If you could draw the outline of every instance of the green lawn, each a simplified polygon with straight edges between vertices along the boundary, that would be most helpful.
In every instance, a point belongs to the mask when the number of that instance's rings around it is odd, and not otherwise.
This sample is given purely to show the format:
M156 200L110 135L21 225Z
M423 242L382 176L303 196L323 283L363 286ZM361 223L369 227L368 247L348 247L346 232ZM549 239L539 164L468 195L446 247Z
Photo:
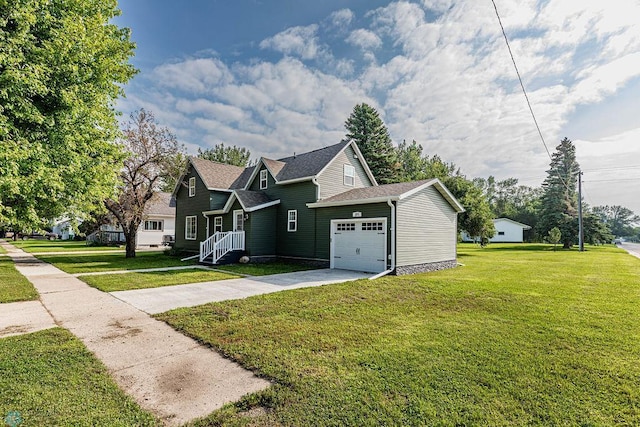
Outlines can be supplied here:
M124 250L122 248L111 246L87 246L86 241L60 240L50 241L48 240L30 239L25 241L21 240L14 241L12 240L6 240L11 244L29 253L52 252L73 252L77 251L84 252L99 251Z
M174 285L232 279L241 277L241 276L214 271L209 271L201 269L188 269L184 270L178 270L154 272L115 274L110 274L90 276L80 276L81 280L94 287L105 292L151 288Z
M486 249L461 245L459 260L466 266L441 272L308 288L172 311L158 316L178 329L210 345L276 383L271 389L253 395L212 415L200 425L294 425L298 426L387 425L496 425L509 426L532 425L640 425L640 261L613 247L589 247L587 252L552 250L546 245L490 245ZM264 407L252 413L258 417L248 417L242 414L252 407Z
M59 327L30 334L0 339L0 419L4 419L11 410L19 412L24 426L48 425L103 426L117 425L122 426L134 425L139 426L160 425L153 416L139 408L137 404L120 390L109 376L105 367L69 332Z
M5 248L1 246L0 247L0 254L6 254L7 252Z
M4 303L11 302L31 300L37 299L38 293L30 282L21 274L17 271L11 258L2 256L4 257L0 257L0 303Z
M267 263L243 264L234 264L217 266L214 268L234 273L255 276L260 276L308 270L318 268L315 266L311 266L307 265L281 262L271 262Z
M183 262L178 258L173 257L166 255L162 252L137 252L136 258L125 258L124 253L102 254L81 253L70 255L38 255L37 258L54 265L64 271L72 274L79 273L121 270L127 270L192 265L194 265L195 260Z

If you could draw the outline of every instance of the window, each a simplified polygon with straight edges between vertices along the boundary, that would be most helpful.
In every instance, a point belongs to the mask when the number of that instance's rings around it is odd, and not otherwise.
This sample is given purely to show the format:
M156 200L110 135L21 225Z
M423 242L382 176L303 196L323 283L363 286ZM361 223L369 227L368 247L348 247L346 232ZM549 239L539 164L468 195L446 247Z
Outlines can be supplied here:
M197 232L197 220L196 216L187 216L185 222L185 239L188 240L196 240Z
M289 232L293 232L297 231L297 210L289 210L288 213L288 228L287 228Z
M223 218L221 217L215 217L214 220L214 233L223 231L222 224L223 226Z
M338 223L337 226L337 231L355 231L355 223Z
M268 183L268 171L265 169L260 171L260 189L267 189Z
M244 214L243 210L236 210L234 211L233 212L233 230L236 231L244 231Z
M351 165L344 164L344 185L349 186L354 186L355 182L355 168Z
M505 235L505 232L501 231L497 231L499 232L497 233L500 237L501 236Z
M362 231L382 231L383 229L383 223L381 222L363 222L362 225Z
M147 231L163 231L163 221L161 220L148 220L144 222L144 230Z
M189 185L188 183L189 191L189 197L191 197L195 196L196 190L196 179L195 177L191 177L190 179L189 177Z

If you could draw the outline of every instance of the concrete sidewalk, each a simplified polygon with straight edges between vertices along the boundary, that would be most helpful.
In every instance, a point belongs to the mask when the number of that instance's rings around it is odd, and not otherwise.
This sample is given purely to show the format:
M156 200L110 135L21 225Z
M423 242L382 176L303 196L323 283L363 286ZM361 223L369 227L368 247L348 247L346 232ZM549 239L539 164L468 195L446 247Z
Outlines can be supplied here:
M269 387L270 383L175 330L126 303L88 286L78 279L19 250L11 250L9 256L15 261L17 269L34 284L39 293L42 303L51 314L58 325L68 329L82 341L107 367L116 382L144 408L154 413L167 425L180 425L196 418L205 416L227 403L239 400L243 395Z
M160 313L174 308L195 306L210 302L245 298L250 296L277 292L285 290L316 286L368 278L372 274L342 270L323 269L303 271L265 276L234 279L136 290L111 292L113 296L151 314Z
M630 254L635 257L640 258L640 244L624 242L624 243L619 244L618 246L625 250Z

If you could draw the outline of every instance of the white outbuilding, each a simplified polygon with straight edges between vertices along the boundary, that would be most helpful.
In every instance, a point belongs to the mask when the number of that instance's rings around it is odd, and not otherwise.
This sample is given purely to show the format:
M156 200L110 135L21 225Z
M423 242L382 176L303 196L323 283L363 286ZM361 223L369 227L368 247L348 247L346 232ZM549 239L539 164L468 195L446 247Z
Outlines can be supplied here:
M496 231L494 235L490 240L491 243L521 243L524 241L523 236L525 230L531 229L532 228L528 225L506 218L493 219L494 226Z

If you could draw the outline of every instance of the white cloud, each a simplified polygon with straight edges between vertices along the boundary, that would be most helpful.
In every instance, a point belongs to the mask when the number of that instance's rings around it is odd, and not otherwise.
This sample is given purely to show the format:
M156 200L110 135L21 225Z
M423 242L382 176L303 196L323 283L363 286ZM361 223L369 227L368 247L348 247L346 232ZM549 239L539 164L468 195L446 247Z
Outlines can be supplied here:
M325 48L319 45L317 35L318 25L313 24L308 26L300 26L289 28L275 35L260 42L260 48L265 49L272 49L283 53L287 55L294 55L306 60L315 59L322 55L326 54Z
M347 8L345 8L334 12L330 14L329 19L330 23L335 27L339 28L343 28L349 26L355 17L354 12Z
M352 31L345 41L364 50L370 50L379 48L382 44L382 40L373 32L365 29L359 29Z
M152 76L158 83L167 87L194 93L202 92L217 85L229 83L233 80L232 74L223 62L216 58L201 58L197 59L189 59L181 62L165 64L154 69Z

